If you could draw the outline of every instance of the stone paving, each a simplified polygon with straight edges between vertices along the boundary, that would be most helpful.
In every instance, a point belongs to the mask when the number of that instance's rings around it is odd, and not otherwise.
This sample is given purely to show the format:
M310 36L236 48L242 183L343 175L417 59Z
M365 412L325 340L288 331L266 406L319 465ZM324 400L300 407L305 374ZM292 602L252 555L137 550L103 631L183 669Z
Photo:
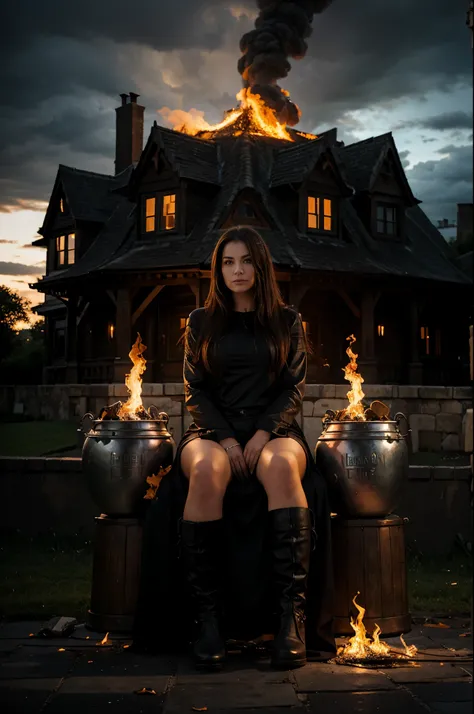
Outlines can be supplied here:
M412 632L405 637L407 644L415 644L419 650L416 661L402 667L373 669L314 662L292 672L277 672L270 669L268 660L231 655L225 670L217 673L197 673L187 657L155 657L140 655L126 647L129 641L115 636L108 645L98 645L105 633L94 633L79 625L68 639L46 639L29 636L39 631L44 622L3 623L0 627L0 705L2 714L91 714L109 712L116 714L184 714L188 712L205 711L209 714L288 714L327 714L466 714L472 712L472 642L467 619L453 618L413 624ZM399 638L385 639L395 650L403 651ZM144 688L154 693L136 694ZM449 626L439 628L439 622Z

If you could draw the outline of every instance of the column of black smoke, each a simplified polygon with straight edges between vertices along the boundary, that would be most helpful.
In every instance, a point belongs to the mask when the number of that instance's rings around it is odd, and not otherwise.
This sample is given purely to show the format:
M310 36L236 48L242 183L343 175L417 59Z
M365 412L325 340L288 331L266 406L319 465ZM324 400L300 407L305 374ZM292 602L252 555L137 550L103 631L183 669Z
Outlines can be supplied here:
M322 12L333 0L256 0L260 11L255 23L255 29L245 34L240 41L240 48L243 54L238 63L238 69L243 79L244 87L250 87L253 93L259 95L267 105L275 111L280 122L292 126L298 123L300 114L298 107L289 100L277 83L281 79L287 76L291 68L288 58L302 59L308 50L306 40L310 35L312 30L311 25L314 14Z

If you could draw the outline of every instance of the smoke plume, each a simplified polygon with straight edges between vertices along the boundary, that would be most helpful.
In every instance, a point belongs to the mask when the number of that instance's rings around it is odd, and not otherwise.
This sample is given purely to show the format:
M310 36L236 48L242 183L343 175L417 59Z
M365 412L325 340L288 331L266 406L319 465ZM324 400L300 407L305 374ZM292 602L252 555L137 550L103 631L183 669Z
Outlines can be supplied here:
M240 47L243 54L238 63L238 69L243 79L244 87L251 89L252 93L257 94L275 111L280 122L292 126L298 123L300 115L298 107L288 99L288 94L276 82L287 76L291 68L288 58L300 59L305 56L307 49L306 39L310 36L312 30L311 25L314 14L322 12L333 0L256 0L260 11L255 23L255 29L247 33L241 38Z

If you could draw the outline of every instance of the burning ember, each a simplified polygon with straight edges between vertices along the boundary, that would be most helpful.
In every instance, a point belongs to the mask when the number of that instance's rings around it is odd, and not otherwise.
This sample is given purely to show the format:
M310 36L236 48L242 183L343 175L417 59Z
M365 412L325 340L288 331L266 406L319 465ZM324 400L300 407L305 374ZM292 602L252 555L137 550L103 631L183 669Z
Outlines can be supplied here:
M160 485L162 479L164 475L168 473L172 467L172 465L168 465L167 467L160 467L158 473L159 474L153 474L146 478L149 487L144 497L142 497L146 500L153 500Z
M350 382L352 388L347 394L349 402L349 406L344 409L336 411L331 410L327 410L322 421L386 421L390 420L390 408L382 402L378 400L373 401L368 408L362 402L365 395L361 386L364 381L363 377L358 372L357 358L358 356L352 349L352 345L356 340L355 336L352 334L345 339L351 341L346 351L350 360L348 365L343 368L346 380Z
M356 597L360 594L359 591L352 601L358 611L358 613L355 623L351 615L350 622L355 634L347 644L338 648L335 660L338 664L363 664L369 663L377 664L394 660L406 659L408 657L413 657L417 652L417 648L413 645L407 646L402 636L400 638L405 648L405 653L401 654L393 652L388 644L380 640L381 628L376 624L372 637L368 637L363 621L365 613L365 609L356 602Z
M123 404L120 400L111 405L102 408L97 419L104 420L154 420L159 419L160 413L157 407L153 405L147 411L143 405L141 397L142 387L142 380L141 376L144 372L146 368L146 359L142 356L147 347L142 342L139 332L137 338L129 354L129 356L133 364L131 371L125 376L125 383L130 395L128 400Z
M109 632L107 632L103 639L99 642L96 644L101 645L109 645L110 643L108 638Z

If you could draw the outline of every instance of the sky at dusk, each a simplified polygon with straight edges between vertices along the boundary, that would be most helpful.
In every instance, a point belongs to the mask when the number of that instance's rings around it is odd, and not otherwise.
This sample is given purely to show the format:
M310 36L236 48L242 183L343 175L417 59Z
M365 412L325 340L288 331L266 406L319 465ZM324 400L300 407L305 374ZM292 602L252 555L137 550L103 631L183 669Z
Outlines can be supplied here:
M121 92L136 92L145 108L145 141L154 120L166 126L160 108L200 110L210 123L221 121L224 111L236 105L235 96L242 84L237 69L240 36L251 29L257 13L256 0L134 0L73 0L69 2L17 0L4 8L3 26L8 28L0 47L3 79L0 105L0 283L19 291L35 303L41 302L43 296L27 287L44 273L45 250L30 246L41 226L59 163L108 174L114 173L115 113ZM303 112L297 129L317 133L337 126L339 139L348 144L392 130L412 190L435 225L440 218L456 219L456 203L472 202L472 65L471 32L465 24L469 0L335 0L324 13L315 16L306 58L292 61L291 73L281 83Z

